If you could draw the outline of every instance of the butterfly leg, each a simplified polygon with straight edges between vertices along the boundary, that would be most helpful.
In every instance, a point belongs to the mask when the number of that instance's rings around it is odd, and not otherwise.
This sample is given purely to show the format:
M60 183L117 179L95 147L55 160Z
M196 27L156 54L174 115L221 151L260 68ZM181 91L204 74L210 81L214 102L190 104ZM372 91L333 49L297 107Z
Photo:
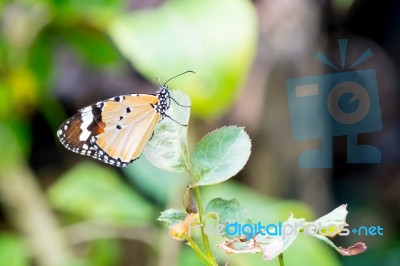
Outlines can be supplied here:
M151 137L148 139L151 140L154 136L154 132L153 130Z
M170 101L172 99L176 104L182 107L190 108L192 106L188 105L190 106L182 105L176 101L173 97L170 96L169 99Z
M174 122L182 126L187 127L188 125L187 124L183 124L170 117L169 115L166 115L164 116L170 119Z

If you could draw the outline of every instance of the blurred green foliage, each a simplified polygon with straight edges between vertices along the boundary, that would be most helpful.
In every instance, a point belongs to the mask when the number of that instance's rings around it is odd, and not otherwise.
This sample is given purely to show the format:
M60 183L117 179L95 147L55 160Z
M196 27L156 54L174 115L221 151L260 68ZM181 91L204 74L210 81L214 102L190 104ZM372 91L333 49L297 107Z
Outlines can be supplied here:
M28 259L26 246L21 238L14 234L8 233L0 233L0 265L15 266L22 266L29 265L29 259Z
M112 239L101 239L92 242L91 251L89 255L89 259L87 265L106 266L111 266L120 264L122 255L121 250L117 241Z
M23 152L18 142L18 135L14 133L19 131L14 129L7 124L0 121L0 147L3 147L0 153L0 174L2 175L7 173L10 168L16 167L20 164L23 159Z
M28 165L29 155L33 148L33 116L37 113L43 116L55 135L56 129L66 116L66 112L55 92L58 82L65 73L60 73L58 58L61 49L66 47L78 55L85 66L95 71L115 72L126 71L125 59L135 70L155 83L154 75L160 75L163 81L188 69L196 71L198 75L182 77L167 84L172 88L185 91L191 97L194 116L210 119L215 119L227 112L236 99L254 58L257 34L255 10L249 0L192 1L172 0L150 10L131 10L125 1L115 0L55 0L51 1L17 0L0 2L1 23L0 48L0 148L0 174L6 169ZM48 185L48 203L56 210L61 226L92 220L104 220L117 225L126 224L134 227L145 224L152 227L161 235L167 234L166 228L161 230L156 218L162 206L182 207L179 196L189 181L186 176L168 173L153 166L142 158L132 166L120 172L91 162L79 164L59 174L50 171L47 175L58 180ZM204 187L204 203L218 196L227 200L235 197L247 208L253 220L266 220L273 222L286 219L291 210L297 215L311 219L313 215L308 207L297 201L273 199L233 182L228 182L215 186ZM337 258L320 242L307 239L297 242L287 255L287 265L299 265L298 258L308 265L338 265ZM86 243L89 247L89 252L78 253L82 258L75 265L113 266L122 262L123 251L116 239L101 239ZM29 265L30 254L23 239L16 234L0 232L0 265L18 266ZM231 261L231 265L265 265L260 256L228 256L220 250L214 250L221 260ZM180 265L201 265L193 252L182 246L179 253ZM159 242L154 241L154 250L159 251L163 248ZM122 180L122 175L127 177L132 186ZM222 239L212 239L214 245ZM55 145L55 138L47 141ZM276 260L266 265L277 265Z
M191 98L193 115L212 118L220 115L229 108L237 95L238 91L246 76L255 53L256 37L256 16L249 0L222 0L216 1L212 0L192 1L170 0L157 9L133 12L117 19L110 25L109 31L112 38L125 56L138 70L151 81L156 73L161 73L164 80L186 70L193 70L198 73L198 77L179 80L179 89L185 91Z
M151 205L127 185L119 180L119 176L114 170L104 166L99 166L90 162L77 165L62 176L48 191L50 203L58 210L83 219L103 220L116 223L135 225L139 224L144 225L153 222L156 217L157 213Z
M18 129L18 134L22 136L24 149L29 150L29 122L25 118L37 109L44 115L54 130L63 116L62 106L54 98L54 81L63 73L57 73L56 56L61 47L69 47L82 56L86 64L99 69L121 66L123 61L121 53L132 63L136 70L154 82L154 75L160 75L165 80L185 70L191 69L196 71L199 75L189 78L180 78L179 88L187 92L192 99L194 115L211 118L223 114L232 104L253 60L256 41L256 17L251 3L245 0L225 1L168 1L157 8L146 10L127 10L126 3L116 0L95 0L85 1L73 0L51 1L18 1L2 3L1 9L3 24L0 42L0 119L8 122L19 120L19 127L26 125L24 130Z

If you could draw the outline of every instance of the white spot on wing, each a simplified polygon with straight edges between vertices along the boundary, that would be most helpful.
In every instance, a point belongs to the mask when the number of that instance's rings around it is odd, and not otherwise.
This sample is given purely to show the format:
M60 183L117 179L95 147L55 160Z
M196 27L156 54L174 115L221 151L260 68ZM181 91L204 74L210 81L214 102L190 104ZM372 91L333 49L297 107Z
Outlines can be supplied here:
M86 107L82 109L81 110L82 113L85 112L91 111L93 109L91 108L93 107L90 106Z
M80 141L86 141L90 135L90 131L89 131L85 129L80 135L79 138Z
M85 150L87 150L89 148L87 144L85 144L81 147Z
M86 141L90 135L92 133L86 129L90 126L89 125L93 122L93 116L91 112L88 113L84 113L81 118L83 122L82 123L80 127L82 132L80 136L79 135L79 140L82 141ZM91 107L86 107L89 108L91 109Z

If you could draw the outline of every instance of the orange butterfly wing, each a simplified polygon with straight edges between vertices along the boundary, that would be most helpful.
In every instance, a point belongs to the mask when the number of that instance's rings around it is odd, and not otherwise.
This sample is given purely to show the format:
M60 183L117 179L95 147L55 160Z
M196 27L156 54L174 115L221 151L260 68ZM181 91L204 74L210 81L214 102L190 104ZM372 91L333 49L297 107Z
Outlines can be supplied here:
M161 116L153 107L159 102L156 96L144 94L130 94L109 99L81 109L79 113L64 122L60 127L57 133L62 144L72 151L93 157L115 166L126 166L139 157L143 150Z

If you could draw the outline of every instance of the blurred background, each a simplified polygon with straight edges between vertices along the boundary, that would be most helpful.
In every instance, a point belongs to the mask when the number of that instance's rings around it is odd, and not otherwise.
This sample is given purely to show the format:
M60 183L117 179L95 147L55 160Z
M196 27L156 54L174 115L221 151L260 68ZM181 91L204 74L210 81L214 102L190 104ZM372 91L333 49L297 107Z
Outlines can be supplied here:
M183 209L182 197L189 180L186 176L164 172L154 167L142 158L126 169L117 169L90 158L75 154L65 149L55 136L58 126L79 109L96 101L128 93L154 93L158 86L156 75L163 81L186 70L194 70L197 75L186 75L169 82L169 88L183 90L192 98L192 109L188 138L193 146L205 133L225 125L244 125L252 140L252 154L246 167L230 181L202 189L204 203L215 197L236 198L248 209L254 221L274 222L286 220L291 212L310 221L329 212L341 204L348 204L350 227L381 225L385 236L359 236L354 234L332 240L339 246L347 247L361 241L369 247L365 253L352 257L342 257L324 243L313 238L301 236L285 254L285 265L400 265L400 207L399 140L400 112L398 103L400 55L400 1L324 0L253 0L152 1L136 0L13 0L0 3L0 265L15 266L35 265L44 266L71 265L94 266L135 265L202 265L192 250L182 243L169 238L167 228L156 220L160 212L168 208ZM383 131L360 134L358 142L375 146L383 153L380 164L347 164L346 159L346 136L333 138L333 167L322 169L298 168L298 157L301 152L319 145L319 139L301 142L292 139L286 84L286 79L343 72L369 47L374 55L351 70L372 69L376 71ZM263 262L261 254L227 255L220 249L214 249L220 265L278 265L278 261ZM341 61L337 39L349 39L345 69L334 70L314 59L319 50L339 67ZM223 240L211 238L212 247Z

